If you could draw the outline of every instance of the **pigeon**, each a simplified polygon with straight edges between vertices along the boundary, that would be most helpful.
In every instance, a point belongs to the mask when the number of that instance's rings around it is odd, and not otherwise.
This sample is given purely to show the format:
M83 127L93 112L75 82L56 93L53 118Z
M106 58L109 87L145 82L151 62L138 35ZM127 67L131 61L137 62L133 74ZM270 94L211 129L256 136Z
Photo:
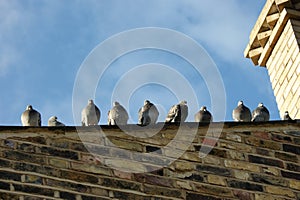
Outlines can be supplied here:
M23 126L41 126L41 114L37 111L33 109L32 105L28 105L26 109L22 114L21 117L21 121Z
M82 126L88 126L97 125L100 119L101 113L98 107L94 104L93 100L89 100L88 103L88 105L83 109L81 114L82 118Z
M170 109L167 116L165 121L166 123L170 123L174 122L177 123L184 122L186 119L188 115L188 110L187 101L180 101L179 104L173 105Z
M155 124L158 118L159 114L158 110L155 105L148 100L145 100L144 103L144 105L140 108L138 112L139 116L139 123L140 125L144 125Z
M53 116L49 118L48 122L48 126L64 126L66 125L61 122L57 121L57 117L55 116Z
M268 109L262 104L264 103L259 103L257 108L256 109L252 111L252 121L256 122L263 121L269 121L270 115Z
M289 116L289 112L287 111L285 111L283 120L291 120L293 119Z
M113 108L112 109L108 111L108 125L126 125L128 120L129 119L128 114L125 108L118 102L114 102L113 104Z
M239 101L238 104L238 106L234 109L232 113L232 118L233 116L234 121L243 122L250 122L251 120L251 113L250 109L243 104L243 101Z
M195 121L196 122L211 122L213 119L211 113L207 110L206 106L202 106L198 112L194 115Z

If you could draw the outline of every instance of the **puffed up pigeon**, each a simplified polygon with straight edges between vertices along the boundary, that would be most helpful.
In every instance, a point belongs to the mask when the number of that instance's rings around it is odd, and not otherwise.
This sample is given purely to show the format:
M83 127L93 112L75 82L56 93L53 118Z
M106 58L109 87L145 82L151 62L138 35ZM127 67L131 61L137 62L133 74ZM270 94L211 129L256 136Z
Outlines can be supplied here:
M138 112L139 116L139 123L140 125L144 125L155 124L158 118L159 114L158 110L155 105L148 100L145 100L144 103L144 105L140 108Z
M21 117L21 121L23 126L41 126L41 115L38 111L34 110L32 106L30 105L28 105L26 109L22 114Z
M198 112L194 115L195 121L196 122L211 122L213 119L211 113L207 110L206 106L202 106Z
M129 119L128 114L125 108L118 102L114 102L113 104L113 108L112 109L108 111L108 125L126 125L128 120Z
M188 110L187 101L183 100L185 101L180 101L179 104L173 105L170 109L167 116L165 121L166 123L170 123L174 122L177 123L184 122L186 119L188 115Z
M233 116L234 121L241 122L250 122L251 120L251 112L249 108L244 105L243 101L239 101L238 104L238 106L234 109L232 113L232 118Z
M262 104L264 103L259 103L257 108L252 111L252 121L256 122L261 121L269 121L270 117L270 115L268 109Z
M65 124L62 124L64 123L58 121L56 116L53 116L49 118L48 121L48 126L65 126Z
M82 126L89 126L96 125L98 124L100 119L101 113L98 107L94 104L93 100L89 100L88 103L88 105L83 109L81 114L82 118Z

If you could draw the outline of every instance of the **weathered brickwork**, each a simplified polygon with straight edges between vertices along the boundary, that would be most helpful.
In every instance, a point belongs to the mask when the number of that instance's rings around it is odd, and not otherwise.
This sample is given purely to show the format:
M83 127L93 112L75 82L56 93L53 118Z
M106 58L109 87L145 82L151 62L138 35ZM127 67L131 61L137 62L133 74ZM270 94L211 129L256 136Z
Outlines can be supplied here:
M116 127L100 126L94 127L46 127L0 127L0 199L72 199L76 200L93 199L160 200L174 199L201 200L231 200L235 199L248 200L263 200L267 199L288 200L300 199L300 121L275 121L259 123L242 123L226 122L219 138L210 134L207 138L208 124L186 123L179 128L185 134L177 137L179 125L165 125L158 133L148 137L138 137L143 133L149 133L159 126L141 128L134 125L128 125L125 132ZM202 154L211 147L214 147L207 155ZM193 127L197 130L195 135L191 134ZM175 144L166 148L167 144ZM112 168L111 163L117 164ZM220 122L212 125L220 125Z
M277 103L280 111L281 116L283 116L285 111L289 111L291 117L294 118L300 117L300 99L300 65L299 42L298 44L300 33L300 21L291 19L287 23L280 37L273 50L269 60L266 65L269 73Z
M300 33L300 0L267 0L265 5L250 35L250 41L245 51L245 56L251 59L255 65L267 67L280 114L283 118L285 111L289 111L290 117L300 119L300 55L299 51Z

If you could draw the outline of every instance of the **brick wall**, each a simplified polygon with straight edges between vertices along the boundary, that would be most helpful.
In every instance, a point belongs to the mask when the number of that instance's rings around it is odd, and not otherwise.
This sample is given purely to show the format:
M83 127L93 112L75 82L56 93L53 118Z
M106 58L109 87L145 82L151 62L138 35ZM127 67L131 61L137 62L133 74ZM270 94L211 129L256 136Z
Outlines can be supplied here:
M299 51L300 21L298 20L289 19L287 23L271 54L269 59L266 65L267 66L270 78L278 106L281 116L283 116L285 111L288 110L292 118L300 118L300 56Z
M252 200L289 200L300 199L300 122L275 121L259 123L238 123L226 122L218 139L217 128L220 123L213 123L208 136L208 124L185 123L180 128L183 134L178 138L178 125L166 125L156 134L151 136L151 132L161 125L141 129L134 125L125 126L127 134L115 127L102 126L98 127L47 127L34 128L28 127L0 127L0 199L74 199L78 200L95 199L164 200L170 199L205 200L233 199ZM207 156L199 152L214 146ZM175 159L182 149L182 155ZM192 130L196 130L196 135L191 134Z

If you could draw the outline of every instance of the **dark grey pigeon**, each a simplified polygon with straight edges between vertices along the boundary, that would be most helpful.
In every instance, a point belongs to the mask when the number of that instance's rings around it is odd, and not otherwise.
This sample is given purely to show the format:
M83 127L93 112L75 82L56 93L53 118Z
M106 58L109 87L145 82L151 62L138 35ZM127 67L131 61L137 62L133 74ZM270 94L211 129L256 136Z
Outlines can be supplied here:
M292 118L290 116L288 111L285 111L284 115L284 119L282 120L292 120Z
M65 126L65 124L62 124L64 123L58 121L56 116L53 116L49 118L48 121L48 126Z
M96 125L98 124L100 119L101 113L98 107L94 104L93 100L89 100L88 103L88 105L83 109L81 114L82 118L82 126L89 126Z
M259 103L257 108L256 109L252 111L252 121L256 122L263 121L269 121L270 117L270 116L268 109L262 104L264 103Z
M239 101L238 104L238 106L234 109L232 113L232 118L233 116L234 121L241 122L250 122L251 120L251 113L250 109L243 104L243 101Z
M41 126L41 114L37 111L33 109L31 105L28 105L26 109L22 114L21 117L21 121L23 126Z
M138 112L139 116L139 120L138 124L143 125L155 124L157 121L159 114L158 110L155 105L148 100L145 100L144 103L144 105L140 108Z
M108 112L108 125L126 125L129 118L128 114L125 108L118 102L114 102L113 104L113 108Z
M187 101L183 100L185 101L180 101L179 104L173 105L170 109L166 118L165 122L168 123L173 123L171 122L177 123L184 122L186 119L188 115L188 110Z
M206 106L202 106L198 112L194 115L195 121L196 122L210 122L214 119L213 118L210 112L208 111Z

